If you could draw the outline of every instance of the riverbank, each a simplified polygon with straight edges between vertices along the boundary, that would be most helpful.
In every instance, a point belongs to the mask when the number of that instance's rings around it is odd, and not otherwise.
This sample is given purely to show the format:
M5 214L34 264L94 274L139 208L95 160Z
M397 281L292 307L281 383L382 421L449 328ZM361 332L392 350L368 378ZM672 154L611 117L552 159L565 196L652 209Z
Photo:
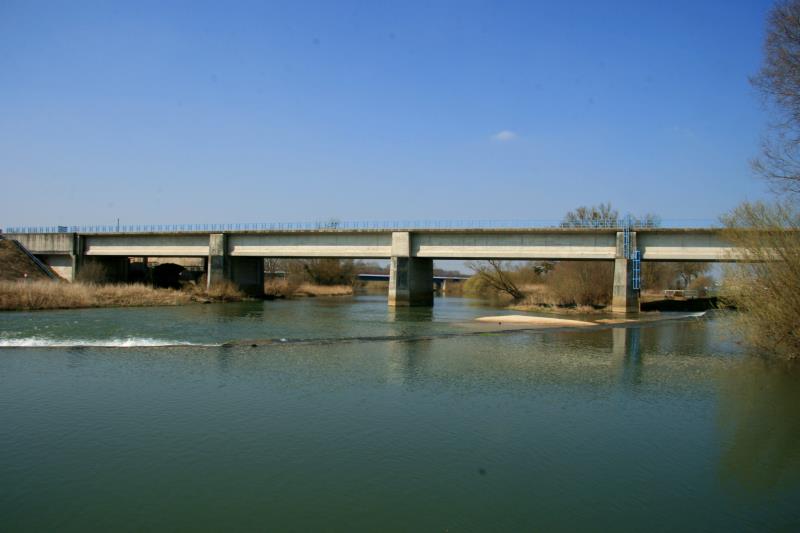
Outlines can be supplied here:
M694 312L674 313L663 314L659 312L648 312L630 316L620 316L601 318L588 318L584 320L579 320L551 317L545 317L530 315L498 315L477 317L474 321L500 326L520 326L526 329L542 329L555 327L560 328L612 327L610 326L641 324L688 318L699 318L705 316L706 311L698 311Z
M200 303L239 301L246 297L230 284L221 284L207 291L193 285L182 290L155 288L139 284L110 284L104 285L79 283L69 283L37 280L24 282L16 281L0 281L0 310L34 310L112 307L170 306Z

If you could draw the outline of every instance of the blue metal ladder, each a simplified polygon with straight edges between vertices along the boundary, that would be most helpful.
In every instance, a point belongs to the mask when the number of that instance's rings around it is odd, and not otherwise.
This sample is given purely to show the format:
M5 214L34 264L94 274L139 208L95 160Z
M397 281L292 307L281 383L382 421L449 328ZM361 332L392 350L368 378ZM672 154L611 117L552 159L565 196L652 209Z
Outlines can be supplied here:
M623 233L624 237L624 256L632 262L632 288L635 290L641 290L641 253L638 249L632 250L631 247L631 234L630 236L632 222L630 218L628 218L625 224Z
M633 252L631 259L632 263L632 288L635 290L641 290L641 253L638 249Z

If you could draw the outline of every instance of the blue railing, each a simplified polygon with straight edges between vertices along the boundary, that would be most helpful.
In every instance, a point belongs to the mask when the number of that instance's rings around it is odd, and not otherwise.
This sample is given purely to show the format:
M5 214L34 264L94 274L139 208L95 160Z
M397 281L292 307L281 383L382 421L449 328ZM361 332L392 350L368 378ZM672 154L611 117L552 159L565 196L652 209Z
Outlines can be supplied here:
M148 233L181 232L283 231L338 230L412 230L435 229L509 229L581 227L586 228L609 229L666 227L671 228L689 228L720 227L719 222L711 219L685 219L663 220L656 222L629 222L624 219L605 221L591 221L579 224L553 220L538 219L492 220L453 219L449 220L403 220L381 221L335 221L247 223L213 224L172 224L48 226L22 226L5 228L5 233Z

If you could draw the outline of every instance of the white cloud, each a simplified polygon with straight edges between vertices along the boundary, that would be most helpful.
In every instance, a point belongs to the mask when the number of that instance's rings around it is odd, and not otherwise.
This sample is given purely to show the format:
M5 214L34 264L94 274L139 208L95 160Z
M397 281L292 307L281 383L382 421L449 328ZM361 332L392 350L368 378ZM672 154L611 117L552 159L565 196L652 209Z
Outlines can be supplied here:
M493 135L492 134L492 139L499 142L508 142L514 140L519 136L515 132L508 130L503 130Z

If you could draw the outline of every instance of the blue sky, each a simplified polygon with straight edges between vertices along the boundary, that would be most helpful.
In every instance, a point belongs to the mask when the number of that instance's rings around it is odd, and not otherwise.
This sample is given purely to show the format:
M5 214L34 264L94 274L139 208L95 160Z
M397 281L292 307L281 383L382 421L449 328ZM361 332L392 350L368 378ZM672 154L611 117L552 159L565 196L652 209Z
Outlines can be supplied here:
M752 174L748 161L757 155L766 120L760 98L747 81L761 64L764 21L771 2L505 2L49 2L0 0L0 226L24 225L142 223L264 222L330 219L557 219L574 206L609 201L622 211L659 213L664 219L712 219L744 200L766 197L765 187Z

